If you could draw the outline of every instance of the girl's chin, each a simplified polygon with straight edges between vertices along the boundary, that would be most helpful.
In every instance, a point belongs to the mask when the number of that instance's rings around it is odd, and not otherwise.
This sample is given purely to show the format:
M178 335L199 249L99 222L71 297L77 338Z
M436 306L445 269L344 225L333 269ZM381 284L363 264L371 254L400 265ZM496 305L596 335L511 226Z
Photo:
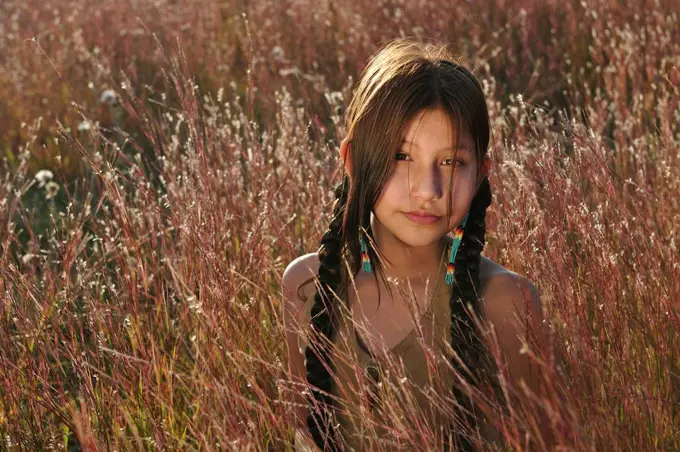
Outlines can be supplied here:
M394 236L406 245L414 248L430 246L436 243L446 235L446 232L438 229L434 229L418 231L407 231L403 229Z

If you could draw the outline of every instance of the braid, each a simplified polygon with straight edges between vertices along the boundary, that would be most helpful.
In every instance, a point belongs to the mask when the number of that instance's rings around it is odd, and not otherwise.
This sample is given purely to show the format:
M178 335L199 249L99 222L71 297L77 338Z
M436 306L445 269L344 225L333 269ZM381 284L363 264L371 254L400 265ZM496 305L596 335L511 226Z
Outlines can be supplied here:
M491 193L489 181L485 178L472 201L468 219L460 247L456 256L455 265L455 284L450 298L451 318L452 322L451 329L452 348L460 357L462 362L474 373L479 369L480 360L481 338L476 332L474 321L466 311L465 305L470 304L475 314L480 315L480 308L477 296L479 285L479 274L481 254L485 244L485 236L486 226L485 222L486 210L491 203ZM471 401L455 384L453 390L455 398L463 407L466 421L472 427L476 422ZM453 427L453 435L457 446L466 451L474 450L472 443L468 437L457 429ZM463 375L464 369L453 358L452 363L455 370Z
M314 303L311 311L313 336L323 334L330 344L335 324L337 326L337 317L334 313L333 293L337 293L341 277L342 225L349 189L349 179L347 174L335 190L336 200L332 219L328 229L323 236L318 252L320 265L318 275L319 287L314 297ZM308 397L310 403L307 424L316 445L322 450L339 451L332 427L331 409L333 404L331 396L332 378L326 367L333 369L330 357L330 346L323 340L318 342L318 353L309 346L305 349L305 364L307 381L311 387L312 397ZM317 409L314 398L319 403Z

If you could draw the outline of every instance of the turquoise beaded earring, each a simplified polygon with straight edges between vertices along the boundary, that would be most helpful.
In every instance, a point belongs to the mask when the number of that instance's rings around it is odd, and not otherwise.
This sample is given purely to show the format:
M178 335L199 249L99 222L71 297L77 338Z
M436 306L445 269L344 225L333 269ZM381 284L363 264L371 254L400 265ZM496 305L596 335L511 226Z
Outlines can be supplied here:
M360 232L359 237L361 251L362 267L363 271L367 273L371 273L371 265L366 246L365 242L363 238L363 233Z
M451 246L449 261L447 265L447 270L446 274L445 279L447 285L452 285L454 280L455 266L454 267L455 258L463 236L463 231L469 216L469 211L463 219L461 223L457 228L454 234L453 242Z

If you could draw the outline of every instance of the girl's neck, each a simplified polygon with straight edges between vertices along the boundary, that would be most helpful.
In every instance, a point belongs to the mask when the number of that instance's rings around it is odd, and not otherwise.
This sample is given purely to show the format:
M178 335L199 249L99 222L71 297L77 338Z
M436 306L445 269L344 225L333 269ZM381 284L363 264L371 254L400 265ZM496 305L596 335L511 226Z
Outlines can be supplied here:
M383 270L387 278L405 278L413 280L432 276L439 272L442 255L447 245L447 235L429 245L421 247L412 247L406 244L387 230L372 213L371 216L371 226L376 246L382 258Z

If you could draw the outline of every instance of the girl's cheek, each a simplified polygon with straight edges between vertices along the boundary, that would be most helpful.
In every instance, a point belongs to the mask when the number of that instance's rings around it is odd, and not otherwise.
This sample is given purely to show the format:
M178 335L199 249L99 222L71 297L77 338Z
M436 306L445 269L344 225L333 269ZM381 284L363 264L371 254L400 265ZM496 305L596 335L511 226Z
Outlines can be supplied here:
M451 198L450 200L453 217L458 217L464 215L470 204L474 195L474 185L469 181L462 178L457 181L455 181L451 191ZM458 225L452 217L450 227L455 229Z
M392 193L401 197L407 195L409 191L409 179L407 171L403 169L395 169L387 180L384 191Z
M391 170L389 175L386 181L385 187L389 186L390 184L394 184L395 182L400 180L403 179L402 173L402 169L400 169L398 165L396 167Z

